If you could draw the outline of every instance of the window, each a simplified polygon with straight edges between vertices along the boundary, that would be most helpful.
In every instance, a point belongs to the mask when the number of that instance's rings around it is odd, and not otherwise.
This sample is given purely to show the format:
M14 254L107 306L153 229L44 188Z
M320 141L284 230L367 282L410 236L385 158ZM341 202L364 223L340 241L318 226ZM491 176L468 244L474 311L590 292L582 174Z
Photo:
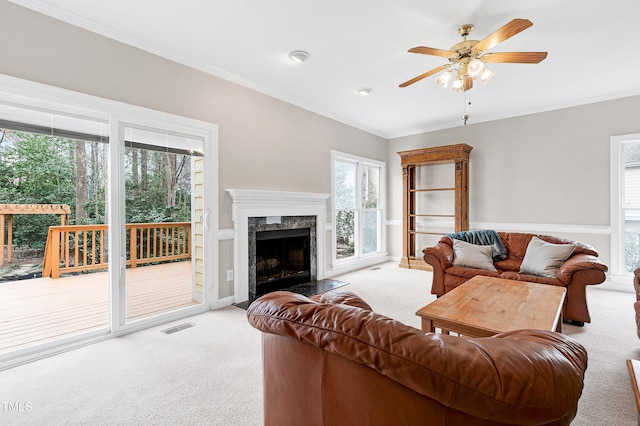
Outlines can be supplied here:
M612 281L623 283L631 283L633 271L640 266L640 134L611 137L611 179L612 183L611 218L612 265L611 272Z
M378 161L336 152L332 152L333 202L334 234L334 263L360 259L382 253L384 245L383 219L384 215L384 163Z

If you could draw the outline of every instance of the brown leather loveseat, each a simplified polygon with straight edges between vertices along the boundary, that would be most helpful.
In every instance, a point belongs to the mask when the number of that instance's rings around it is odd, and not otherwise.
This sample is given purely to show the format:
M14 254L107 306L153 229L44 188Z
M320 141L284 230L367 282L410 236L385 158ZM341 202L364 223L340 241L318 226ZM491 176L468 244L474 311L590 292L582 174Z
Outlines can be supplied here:
M311 299L298 294L280 291L264 295L251 304L247 313L250 324L263 332L262 339L264 382L264 425L350 425L568 425L575 416L587 365L587 353L581 345L567 336L555 332L528 330L511 331L487 338L469 338L423 332L371 311L370 306L353 293L334 291Z
M506 249L506 258L493 262L494 270L489 270L458 266L454 266L454 252L452 239L447 236L442 237L436 245L423 250L424 260L433 267L433 277L431 293L440 296L455 288L474 276L479 275L498 277L507 279L562 286L566 287L567 292L563 309L563 319L572 321L579 326L591 321L586 300L586 285L601 284L606 278L605 272L609 269L598 258L598 253L594 247L586 244L552 236L521 233L496 232ZM529 244L534 237L551 244L573 244L575 248L570 256L557 268L557 276L553 277L534 275L520 272L521 267Z

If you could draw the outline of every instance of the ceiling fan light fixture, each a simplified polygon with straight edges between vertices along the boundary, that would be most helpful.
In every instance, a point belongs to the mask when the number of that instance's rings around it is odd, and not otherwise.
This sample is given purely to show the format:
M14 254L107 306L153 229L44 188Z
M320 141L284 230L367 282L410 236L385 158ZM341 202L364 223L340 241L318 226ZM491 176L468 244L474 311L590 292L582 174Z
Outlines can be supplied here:
M295 61L293 62L301 63L307 60L310 56L308 52L300 50L298 50L290 52L288 56L290 60Z
M484 69L480 75L480 80L485 84L492 78L497 74L487 68L484 68Z
M456 73L456 77L450 77L453 81L451 90L455 92L470 90L473 86L473 80L478 79L485 83L495 76L495 72L486 69L485 63L538 63L547 58L547 52L511 52L485 53L486 51L507 40L532 26L532 22L527 19L515 18L481 40L467 40L474 26L470 24L461 25L458 29L458 33L464 40L447 49L441 49L425 46L418 46L411 48L408 52L447 58L451 64L445 64L432 69L399 85L399 87L407 87L430 76L437 74L446 69ZM447 74L442 74L436 78L436 84L441 87L446 88L448 84Z
M470 60L468 64L467 71L468 75L473 78L480 76L485 68L484 63L478 59L474 58L475 59Z
M446 88L449 82L452 78L452 70L451 72L450 70L443 73L435 79L436 84L442 88Z
M463 90L463 79L459 78L458 78L454 80L451 87L451 91L455 92L459 92Z

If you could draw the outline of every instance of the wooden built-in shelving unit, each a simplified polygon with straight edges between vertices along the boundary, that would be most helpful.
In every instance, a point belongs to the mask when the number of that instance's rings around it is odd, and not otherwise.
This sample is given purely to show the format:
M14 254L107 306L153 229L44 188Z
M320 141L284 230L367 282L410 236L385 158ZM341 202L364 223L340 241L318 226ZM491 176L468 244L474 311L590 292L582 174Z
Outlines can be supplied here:
M469 226L468 208L469 202L468 190L469 186L469 178L468 165L470 152L473 148L466 144L451 145L434 147L398 152L401 159L403 178L403 253L400 267L415 269L431 270L430 266L424 262L421 253L416 253L416 236L422 234L443 234L440 232L417 230L417 218L453 218L454 224L453 232L468 230ZM446 163L455 163L454 187L420 187L416 177L418 168L431 166ZM441 192L454 192L454 214L445 213L441 214L417 210L421 207L416 201L416 195L422 193L434 193Z

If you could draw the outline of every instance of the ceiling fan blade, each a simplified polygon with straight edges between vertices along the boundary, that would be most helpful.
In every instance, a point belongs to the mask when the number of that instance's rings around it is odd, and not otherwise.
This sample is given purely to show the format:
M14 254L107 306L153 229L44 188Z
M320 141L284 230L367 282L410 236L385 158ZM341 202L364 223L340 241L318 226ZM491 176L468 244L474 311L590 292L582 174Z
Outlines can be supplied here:
M420 75L399 85L399 87L406 87L423 79L439 72L449 67L450 67L449 63L444 65L440 66Z
M466 91L472 88L473 86L473 80L471 77L467 76L463 81L463 91Z
M547 57L547 52L498 52L494 53L487 53L480 57L481 60L486 63L539 63Z
M457 52L447 50L439 49L429 47L421 46L412 48L407 51L413 53L417 53L437 56L449 58L455 56Z
M474 48L477 51L482 51L490 49L500 43L528 28L532 26L532 22L526 19L514 19L489 35L477 43Z

